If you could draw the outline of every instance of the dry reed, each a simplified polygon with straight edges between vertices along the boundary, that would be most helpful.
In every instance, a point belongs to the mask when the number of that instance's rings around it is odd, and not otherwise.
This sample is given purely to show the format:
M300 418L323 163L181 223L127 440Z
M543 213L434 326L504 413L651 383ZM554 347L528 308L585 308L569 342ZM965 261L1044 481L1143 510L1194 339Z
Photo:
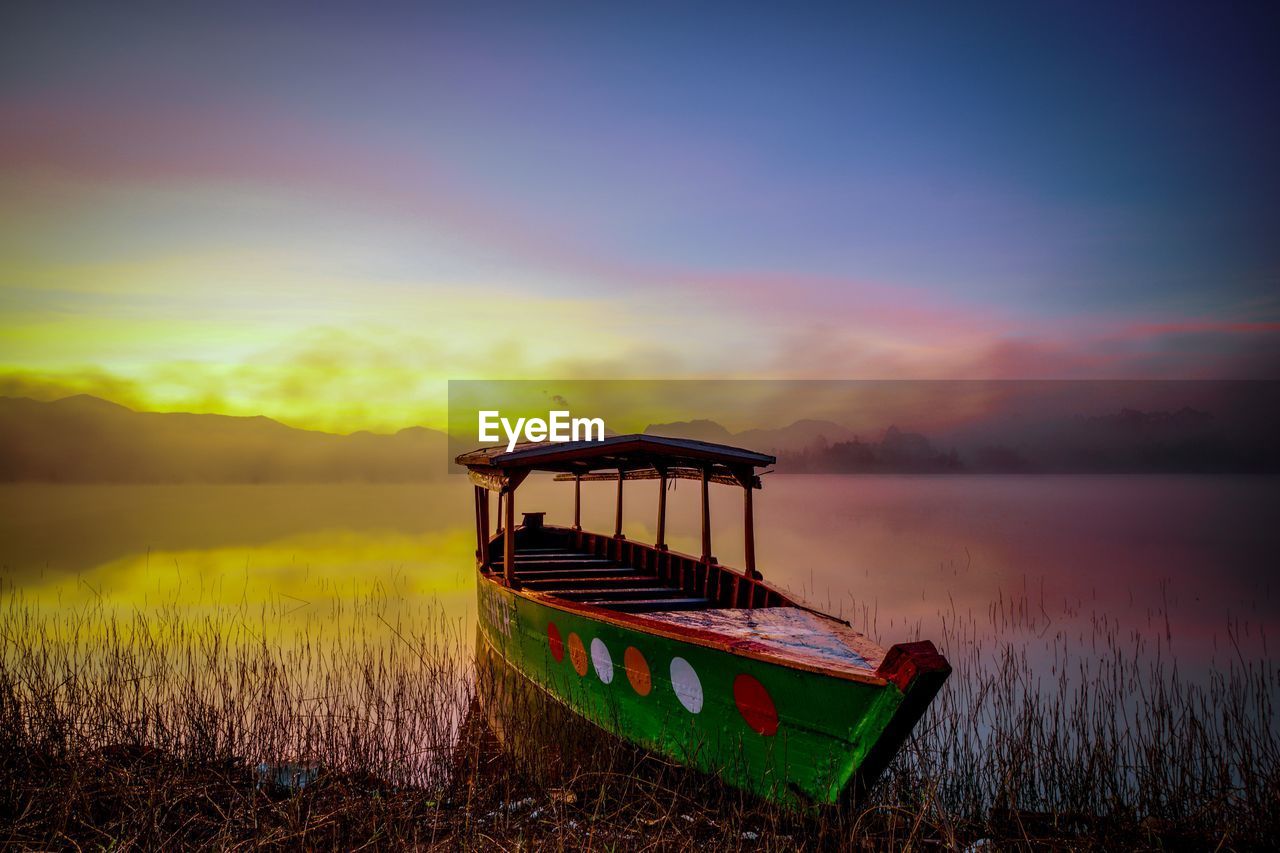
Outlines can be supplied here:
M1025 598L994 603L985 621L943 613L942 645L957 671L868 802L804 813L778 808L592 733L555 710L520 702L486 707L470 636L438 609L391 617L385 592L333 602L328 612L285 632L271 607L156 608L122 614L101 604L47 612L6 588L0 618L0 843L35 848L311 847L676 848L872 848L1001 846L1064 848L1264 848L1280 828L1280 747L1273 704L1278 684L1275 664L1245 656L1196 680L1182 678L1163 641L1121 631L1111 619L1092 619L1092 636L1047 635ZM1045 638L1048 658L1034 656L1019 638L1029 631Z

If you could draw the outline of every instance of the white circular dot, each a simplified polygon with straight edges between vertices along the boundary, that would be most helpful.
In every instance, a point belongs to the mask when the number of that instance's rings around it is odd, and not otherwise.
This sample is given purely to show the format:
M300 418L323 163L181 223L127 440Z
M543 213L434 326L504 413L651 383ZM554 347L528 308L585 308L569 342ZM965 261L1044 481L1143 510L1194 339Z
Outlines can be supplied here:
M699 713L703 705L703 692L699 677L691 665L684 658L676 657L671 660L670 668L671 682L678 699L687 710L695 714Z
M591 656L596 671L602 682L607 684L612 682L614 675L614 668L610 653L606 645L598 637L591 641Z

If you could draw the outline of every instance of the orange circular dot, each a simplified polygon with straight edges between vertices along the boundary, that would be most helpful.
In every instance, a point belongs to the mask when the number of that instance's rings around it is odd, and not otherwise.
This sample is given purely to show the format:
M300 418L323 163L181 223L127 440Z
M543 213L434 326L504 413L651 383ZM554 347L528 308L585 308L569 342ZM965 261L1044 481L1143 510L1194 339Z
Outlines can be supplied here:
M774 703L766 689L757 678L741 672L734 680L733 691L736 706L749 727L761 735L770 736L777 732L779 720Z
M562 662L564 655L564 647L561 635L558 628L554 622L549 622L547 630L550 650L553 657L556 662Z
M588 668L588 656L582 641L576 633L570 633L568 639L569 652L571 661L574 669L580 676L585 676Z
M642 653L634 647L628 647L624 653L624 667L628 680L635 691L641 696L646 696L651 692L652 686L650 669Z

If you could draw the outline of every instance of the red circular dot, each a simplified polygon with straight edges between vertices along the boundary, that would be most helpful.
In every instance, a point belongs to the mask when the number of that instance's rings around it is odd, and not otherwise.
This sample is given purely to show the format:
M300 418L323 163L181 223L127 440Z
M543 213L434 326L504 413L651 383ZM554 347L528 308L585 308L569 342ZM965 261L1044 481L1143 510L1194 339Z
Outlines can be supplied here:
M547 628L550 650L553 657L556 662L561 662L564 657L564 647L561 635L558 628L554 622L549 622Z
M750 675L743 673L736 676L733 687L735 704L748 726L761 735L770 736L777 732L779 720L774 703L766 689L759 680Z

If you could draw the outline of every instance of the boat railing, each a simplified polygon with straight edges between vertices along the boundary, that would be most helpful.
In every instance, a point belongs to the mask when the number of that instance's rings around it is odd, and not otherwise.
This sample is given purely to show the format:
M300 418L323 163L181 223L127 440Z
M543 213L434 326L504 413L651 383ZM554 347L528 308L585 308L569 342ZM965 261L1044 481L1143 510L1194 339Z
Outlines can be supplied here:
M684 590L691 595L705 598L722 608L761 608L794 605L787 597L761 580L717 562L709 562L694 556L614 535L603 534L577 529L544 525L539 521L532 531L527 524L516 527L517 555L526 544L526 536L553 537L580 554L606 559L655 577L667 585ZM499 531L490 539L486 564L487 573L501 580L505 535Z
M787 603L778 592L757 579L723 565L674 551L623 538L579 530L573 532L579 549L653 574L674 586L717 603L719 607L742 608L781 606Z
M753 501L753 491L762 487L757 470L776 461L773 456L731 447L684 439L637 434L609 438L602 441L561 444L547 443L504 450L495 446L460 455L455 461L466 466L474 486L477 556L484 570L500 560L491 550L489 531L495 529L501 536L502 582L513 589L521 586L516 570L515 506L519 487L533 470L553 472L556 479L574 482L573 532L600 555L623 562L639 561L644 567L659 568L684 588L729 607L769 606L772 597L786 598L763 583L756 565ZM712 483L740 487L743 494L744 571L738 572L720 566L713 555L709 487ZM700 481L701 555L697 558L671 553L665 544L668 482L686 478ZM623 533L625 483L641 479L658 479L657 534L653 547L629 543ZM612 481L616 483L615 525L612 537L582 531L582 481ZM497 495L496 528L490 527L490 491ZM542 515L537 516L536 526L542 530Z

